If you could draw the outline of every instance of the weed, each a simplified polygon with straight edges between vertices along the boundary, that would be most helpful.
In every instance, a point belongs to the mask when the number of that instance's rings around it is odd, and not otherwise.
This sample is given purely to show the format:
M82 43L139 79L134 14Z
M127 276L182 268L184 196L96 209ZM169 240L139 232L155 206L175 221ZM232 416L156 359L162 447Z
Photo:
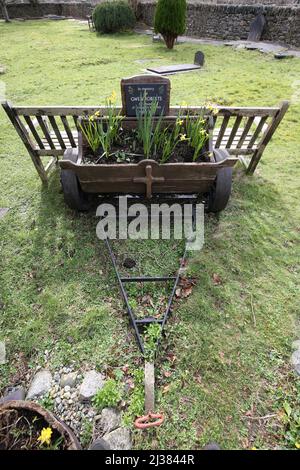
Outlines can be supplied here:
M105 383L102 389L99 390L95 395L92 400L93 406L99 411L106 407L116 407L121 399L122 396L120 383L113 379L108 379Z

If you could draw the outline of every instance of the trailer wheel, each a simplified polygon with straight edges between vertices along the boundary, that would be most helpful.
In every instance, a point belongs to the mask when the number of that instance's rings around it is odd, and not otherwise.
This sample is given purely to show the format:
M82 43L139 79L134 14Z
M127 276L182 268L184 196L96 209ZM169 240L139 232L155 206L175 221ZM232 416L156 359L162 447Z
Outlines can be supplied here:
M216 178L212 187L208 195L207 202L207 212L214 212L214 213L222 211L226 207L231 194L232 178L232 168L226 167L228 168L222 168L218 170ZM229 157L228 152L224 149L214 149L214 158L216 162L222 161Z
M74 172L71 170L62 169L61 172L61 183L64 195L64 199L67 205L72 209L79 211L85 211L89 210L91 206L91 202L89 194L82 191L78 178ZM63 160L70 160L75 163L77 160L77 149L67 149L63 157Z

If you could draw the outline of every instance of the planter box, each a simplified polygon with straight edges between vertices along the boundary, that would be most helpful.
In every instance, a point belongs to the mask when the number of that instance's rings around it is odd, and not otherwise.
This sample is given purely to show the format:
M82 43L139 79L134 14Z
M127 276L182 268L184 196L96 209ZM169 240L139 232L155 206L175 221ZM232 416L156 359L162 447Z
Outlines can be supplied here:
M210 162L193 162L167 163L161 164L151 159L145 159L137 163L96 164L83 164L83 157L87 151L82 132L79 130L79 139L78 154L67 150L63 159L59 163L62 170L70 170L76 174L83 192L89 193L145 194L149 198L156 193L207 193L215 181L218 171L222 168L231 168L237 161L237 157L230 157L226 151L226 158L219 161L213 157ZM136 118L123 118L122 127L134 128L136 124ZM212 138L210 137L206 144L205 151L213 152L212 145ZM166 126L171 123L177 118L167 117L163 120Z

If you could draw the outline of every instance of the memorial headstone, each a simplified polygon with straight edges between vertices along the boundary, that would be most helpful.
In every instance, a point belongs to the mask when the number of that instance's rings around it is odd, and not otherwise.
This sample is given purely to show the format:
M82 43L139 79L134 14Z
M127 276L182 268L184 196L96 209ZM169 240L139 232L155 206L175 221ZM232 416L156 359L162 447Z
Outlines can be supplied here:
M156 99L157 103L156 115L166 115L169 113L170 101L170 80L162 77L149 75L142 75L121 80L122 110L123 114L129 117L135 117L139 106L143 103L150 107L152 102Z
M260 41L266 22L265 16L262 14L260 14L256 16L256 17L253 21L250 26L250 29L247 40L250 41L256 41L254 42Z
M202 51L198 51L195 53L194 64L199 66L203 66L204 64L205 57L203 52Z

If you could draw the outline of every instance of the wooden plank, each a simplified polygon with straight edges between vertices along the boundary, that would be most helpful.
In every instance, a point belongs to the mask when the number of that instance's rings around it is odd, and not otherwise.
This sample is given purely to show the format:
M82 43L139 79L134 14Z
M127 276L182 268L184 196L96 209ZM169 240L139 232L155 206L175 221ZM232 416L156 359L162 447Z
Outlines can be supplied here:
M49 161L45 168L46 173L49 173L52 168L57 161L57 158L53 157L49 160Z
M17 115L25 115L23 114L38 116L74 116L88 116L98 111L105 116L107 112L107 107L103 106L52 106L38 107L34 106L30 107L26 106L18 106L14 108ZM122 109L119 105L115 108L118 113Z
M54 116L49 116L49 120L54 132L57 139L61 147L61 148L66 149L66 146L62 136L61 133L60 129L59 129ZM52 132L50 133L51 139L53 139L52 135L54 134Z
M155 408L155 374L154 363L152 362L145 362L144 373L144 378L145 400L145 410L146 414L150 412L154 412Z
M238 130L241 122L242 120L242 116L238 116L236 119L232 129L228 140L226 146L226 148L230 148Z
M34 125L30 116L24 115L24 118L27 124L29 129L36 141L36 142L40 149L43 149L44 147L43 143Z
M38 107L34 106L30 107L26 106L16 106L14 109L17 115L25 115L23 114L31 115L50 116L48 115L59 116L64 115L71 116L80 116L93 114L97 111L99 111L101 115L106 115L107 107L103 106L54 106ZM276 115L281 108L275 107L230 107L216 106L219 115L225 115L236 116L240 115L248 117L253 116L253 117L267 115L272 117ZM185 107L177 106L172 106L170 109L170 114L178 115L178 112L186 111L197 112L204 110L206 108L202 106L189 106ZM116 113L120 112L122 108L121 106L116 106Z
M216 143L215 147L218 148L219 148L220 145L224 136L225 131L228 124L228 123L230 116L225 116L222 123Z
M63 155L65 150L61 149L53 149L47 148L49 149L42 149L35 151L37 152L39 156L43 157L44 156L58 156Z
M249 117L244 128L244 130L237 145L237 148L241 148L247 137L254 120L254 117Z
M51 149L55 149L55 146L51 138L50 134L42 116L37 116L37 119L41 129Z
M262 117L255 131L254 132L252 137L248 145L248 148L251 148L254 144L258 138L265 123L267 119L267 116L263 116L265 117Z
M67 120L66 116L62 115L60 116L65 129L67 135L71 145L74 149L76 146L76 144L71 130L69 126L69 124Z
M74 115L73 114L73 118L76 129L78 128L78 116Z

